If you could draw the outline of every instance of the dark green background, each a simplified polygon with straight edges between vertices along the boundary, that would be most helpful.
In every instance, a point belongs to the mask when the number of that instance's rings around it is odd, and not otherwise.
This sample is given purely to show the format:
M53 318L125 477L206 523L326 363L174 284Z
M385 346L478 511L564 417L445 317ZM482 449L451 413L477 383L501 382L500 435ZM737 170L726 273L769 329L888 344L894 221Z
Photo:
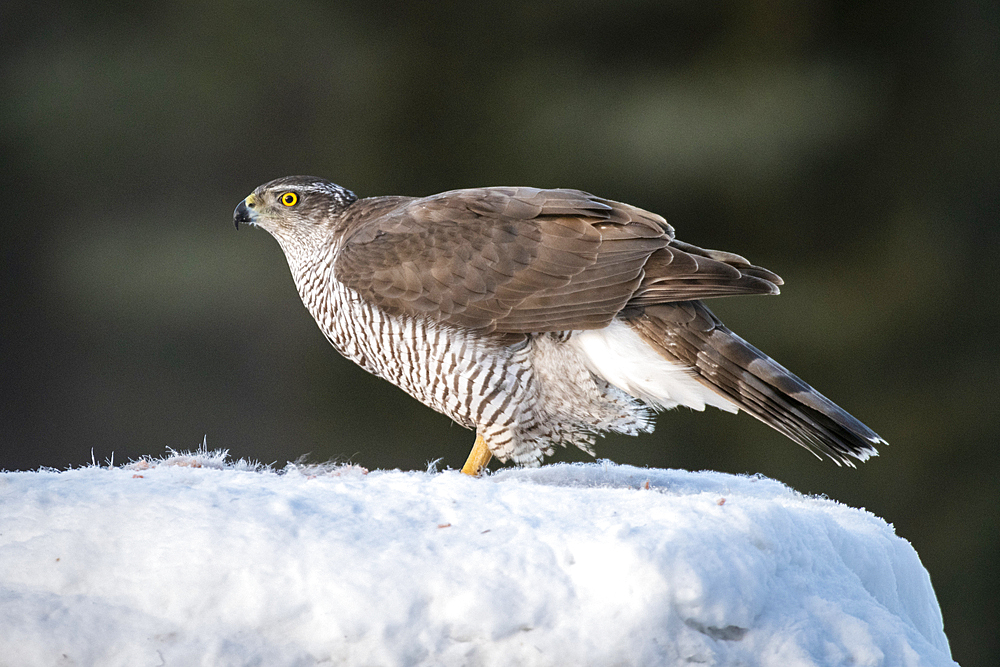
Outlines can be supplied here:
M370 468L460 467L473 436L335 355L301 306L277 244L262 230L233 231L231 210L256 184L298 172L328 177L360 194L425 194L472 185L573 186L662 213L689 243L741 253L785 277L783 296L717 301L712 307L736 330L880 432L892 445L857 471L822 462L747 416L681 411L662 416L653 436L605 439L599 454L621 463L768 474L806 493L822 494L881 515L917 548L938 592L955 658L965 666L1000 664L998 545L998 313L1000 40L995 2L694 2L639 0L540 3L503 0L454 3L190 2L175 3L11 2L0 4L0 153L3 161L0 467L11 469L70 466L189 448L200 444L278 465L298 457L349 459ZM585 460L577 451L556 460Z

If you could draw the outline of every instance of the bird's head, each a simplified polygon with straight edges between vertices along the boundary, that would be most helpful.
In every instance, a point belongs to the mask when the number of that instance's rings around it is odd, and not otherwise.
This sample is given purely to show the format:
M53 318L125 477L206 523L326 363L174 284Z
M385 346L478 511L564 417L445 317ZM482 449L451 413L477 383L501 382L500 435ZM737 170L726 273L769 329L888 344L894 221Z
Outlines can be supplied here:
M280 241L307 236L324 227L342 211L357 199L353 192L320 178L308 176L288 176L259 186L237 206L234 212L234 224L238 230L241 223L259 226L268 231Z

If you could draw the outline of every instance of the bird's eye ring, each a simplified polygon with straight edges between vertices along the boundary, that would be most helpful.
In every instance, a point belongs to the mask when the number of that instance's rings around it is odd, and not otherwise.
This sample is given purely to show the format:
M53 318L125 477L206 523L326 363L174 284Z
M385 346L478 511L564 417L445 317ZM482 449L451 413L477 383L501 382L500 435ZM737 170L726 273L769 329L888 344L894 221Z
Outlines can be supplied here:
M293 192L286 192L281 196L280 200L282 204L289 207L293 206L297 204L299 199L297 194Z

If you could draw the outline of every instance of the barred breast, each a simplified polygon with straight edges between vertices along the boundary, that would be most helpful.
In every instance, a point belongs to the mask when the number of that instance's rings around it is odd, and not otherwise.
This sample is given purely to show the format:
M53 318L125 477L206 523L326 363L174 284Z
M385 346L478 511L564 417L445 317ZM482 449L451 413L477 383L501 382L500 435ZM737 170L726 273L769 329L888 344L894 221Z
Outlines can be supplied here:
M389 381L429 407L482 434L499 460L534 466L553 453L553 445L574 445L592 454L596 434L609 430L630 434L652 431L653 421L649 409L624 392L592 374L577 345L570 343L574 332L518 336L480 335L412 317L391 316L330 277L329 266L316 265L295 273L296 284L304 304L330 342L343 355L371 373Z

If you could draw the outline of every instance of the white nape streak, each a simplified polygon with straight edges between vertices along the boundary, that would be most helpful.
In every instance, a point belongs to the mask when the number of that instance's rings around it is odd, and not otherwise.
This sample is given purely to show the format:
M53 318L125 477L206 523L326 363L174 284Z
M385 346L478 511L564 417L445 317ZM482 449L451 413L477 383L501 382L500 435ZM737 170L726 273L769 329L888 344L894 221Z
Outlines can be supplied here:
M702 412L707 405L735 414L738 410L737 406L701 383L692 376L692 371L682 364L664 358L625 323L619 320L614 320L604 329L575 332L569 343L576 346L590 371L618 388L656 408L669 409L682 405Z

